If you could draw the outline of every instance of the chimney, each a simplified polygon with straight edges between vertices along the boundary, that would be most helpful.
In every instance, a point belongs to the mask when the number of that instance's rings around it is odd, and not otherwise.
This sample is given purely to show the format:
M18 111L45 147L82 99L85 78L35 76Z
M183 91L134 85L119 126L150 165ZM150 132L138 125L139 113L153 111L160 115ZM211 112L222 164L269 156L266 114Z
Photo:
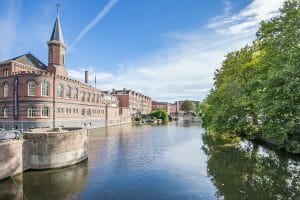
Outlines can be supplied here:
M85 84L88 84L88 71L85 71Z

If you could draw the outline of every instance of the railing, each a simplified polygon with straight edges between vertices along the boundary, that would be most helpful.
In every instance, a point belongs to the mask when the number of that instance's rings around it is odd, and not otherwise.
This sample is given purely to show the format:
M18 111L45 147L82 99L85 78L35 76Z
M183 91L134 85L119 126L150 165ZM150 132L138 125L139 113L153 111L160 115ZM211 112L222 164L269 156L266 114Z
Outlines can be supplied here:
M5 129L1 128L0 129L0 140L5 140L16 139L20 139L21 135L22 135L21 131L17 130L10 130L6 131Z

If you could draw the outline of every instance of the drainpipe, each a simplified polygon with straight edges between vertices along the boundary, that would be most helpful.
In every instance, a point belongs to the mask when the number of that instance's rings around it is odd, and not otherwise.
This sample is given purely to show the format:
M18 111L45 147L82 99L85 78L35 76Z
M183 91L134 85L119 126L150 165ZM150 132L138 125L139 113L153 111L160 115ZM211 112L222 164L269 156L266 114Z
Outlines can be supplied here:
M52 110L53 114L53 129L55 128L56 124L55 119L56 121L56 115L55 117L56 110L56 106L55 99L56 91L55 93L56 83L55 85L56 81L56 73L54 73L53 84L53 112Z
M106 103L105 108L105 127L108 127L108 109L109 103Z

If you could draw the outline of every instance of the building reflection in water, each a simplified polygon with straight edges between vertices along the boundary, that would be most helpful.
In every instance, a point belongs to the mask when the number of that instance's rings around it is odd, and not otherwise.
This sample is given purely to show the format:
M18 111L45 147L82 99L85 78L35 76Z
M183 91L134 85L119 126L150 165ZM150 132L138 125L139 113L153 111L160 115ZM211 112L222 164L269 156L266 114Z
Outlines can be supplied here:
M233 146L223 145L209 136L203 136L204 145L203 148L208 157L207 168L208 174L218 190L216 196L221 199L237 199L241 200L245 199L262 199L266 200L283 199L300 199L300 162L299 157L294 157L284 152L277 152L246 140L237 146Z

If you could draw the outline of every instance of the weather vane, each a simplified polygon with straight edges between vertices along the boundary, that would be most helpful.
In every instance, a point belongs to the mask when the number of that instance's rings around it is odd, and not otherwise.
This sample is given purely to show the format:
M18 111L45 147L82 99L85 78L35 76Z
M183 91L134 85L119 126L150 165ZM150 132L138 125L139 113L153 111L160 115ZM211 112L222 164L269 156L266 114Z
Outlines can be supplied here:
M57 10L57 14L59 14L59 10L61 6L61 4L57 3L56 6Z

